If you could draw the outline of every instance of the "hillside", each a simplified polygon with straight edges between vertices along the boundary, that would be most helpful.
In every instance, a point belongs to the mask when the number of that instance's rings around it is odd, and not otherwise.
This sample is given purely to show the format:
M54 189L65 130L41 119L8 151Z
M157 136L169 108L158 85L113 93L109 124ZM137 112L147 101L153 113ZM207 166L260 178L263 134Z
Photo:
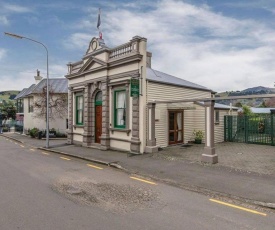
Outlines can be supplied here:
M12 101L17 95L20 91L12 90L10 91L1 91L0 94L0 101L7 101L5 102L9 101Z
M257 86L257 87L248 88L241 91L229 91L218 93L217 93L216 97L235 96L253 95L266 94L275 94L275 88L270 88L261 86ZM228 100L220 100L216 102L219 103L228 105L231 103L233 104L231 105L235 105L239 102L242 104L248 105L254 107L260 107L266 99L262 98L259 98L255 99L248 99Z

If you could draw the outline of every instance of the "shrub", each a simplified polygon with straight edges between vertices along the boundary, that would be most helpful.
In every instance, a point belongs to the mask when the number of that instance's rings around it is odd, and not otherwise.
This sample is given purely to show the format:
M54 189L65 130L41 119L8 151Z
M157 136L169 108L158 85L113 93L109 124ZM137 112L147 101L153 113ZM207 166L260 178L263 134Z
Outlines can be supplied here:
M204 136L204 134L202 130L194 130L193 135L196 141L197 140L202 140Z
M37 128L32 128L29 132L30 136L33 138L37 137L38 135L39 129Z

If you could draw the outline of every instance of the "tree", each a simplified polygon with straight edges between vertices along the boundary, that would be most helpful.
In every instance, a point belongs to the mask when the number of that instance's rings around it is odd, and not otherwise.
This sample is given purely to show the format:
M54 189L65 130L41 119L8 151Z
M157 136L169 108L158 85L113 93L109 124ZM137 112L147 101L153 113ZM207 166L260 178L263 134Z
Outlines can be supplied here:
M234 106L238 107L242 107L242 103L240 102L236 102Z
M265 103L266 107L275 107L275 98L270 98L266 100Z
M260 108L266 108L267 106L266 105L266 101L262 101L262 102L259 107Z
M15 104L11 101L5 102L7 101L3 101L0 105L0 110L2 115L2 119L5 120L12 118L10 119L15 119L16 117L16 108Z
M237 114L241 116L243 115L246 116L251 116L253 114L250 107L246 105L243 105L242 107L242 111Z
M53 87L49 86L49 118L50 120L54 120L57 118L67 118L68 108L68 94L66 93L55 93L52 88ZM34 115L35 117L44 118L46 119L46 115L47 103L46 105L47 99L47 90L46 86L43 88L41 93L35 94L35 99L33 104L34 110Z

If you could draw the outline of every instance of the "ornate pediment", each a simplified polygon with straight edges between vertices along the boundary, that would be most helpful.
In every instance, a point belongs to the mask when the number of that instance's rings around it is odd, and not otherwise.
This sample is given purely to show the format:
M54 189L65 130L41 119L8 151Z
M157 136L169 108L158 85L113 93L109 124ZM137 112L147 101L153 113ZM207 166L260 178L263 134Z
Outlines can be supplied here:
M80 70L77 72L80 73L85 72L91 70L95 70L103 68L106 68L107 67L107 63L97 58L93 57L92 57L88 60L87 60Z
M86 52L86 55L94 52L104 47L106 47L103 39L97 38L94 37L94 39L93 37L89 44L89 46Z

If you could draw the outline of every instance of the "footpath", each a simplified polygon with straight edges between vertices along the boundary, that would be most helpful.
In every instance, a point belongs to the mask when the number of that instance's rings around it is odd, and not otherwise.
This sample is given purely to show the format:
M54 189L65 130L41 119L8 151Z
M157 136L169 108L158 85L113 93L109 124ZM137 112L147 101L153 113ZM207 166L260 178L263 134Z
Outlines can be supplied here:
M205 194L212 197L221 197L227 199L232 199L236 201L248 203L270 208L275 209L275 176L272 170L275 168L275 147L269 148L272 153L267 156L261 157L260 152L254 154L257 158L253 159L261 164L256 163L253 171L240 170L240 163L226 157L223 157L218 164L214 165L205 164L178 156L184 156L175 153L183 152L183 148L167 148L159 153L138 155L134 155L124 152L108 150L104 151L97 149L73 145L67 145L65 140L50 140L50 148L45 150L65 155L75 157L117 168L131 174L136 174L143 177L166 183L189 190ZM0 135L37 148L44 149L45 144L45 140L34 139L27 136L14 133L8 133ZM189 154L193 156L199 153L203 147L202 145L200 148L190 147ZM259 173L264 171L261 167L269 167L273 169L267 174ZM250 148L249 153L253 155ZM244 145L243 150L247 149ZM247 163L243 162L244 166Z

